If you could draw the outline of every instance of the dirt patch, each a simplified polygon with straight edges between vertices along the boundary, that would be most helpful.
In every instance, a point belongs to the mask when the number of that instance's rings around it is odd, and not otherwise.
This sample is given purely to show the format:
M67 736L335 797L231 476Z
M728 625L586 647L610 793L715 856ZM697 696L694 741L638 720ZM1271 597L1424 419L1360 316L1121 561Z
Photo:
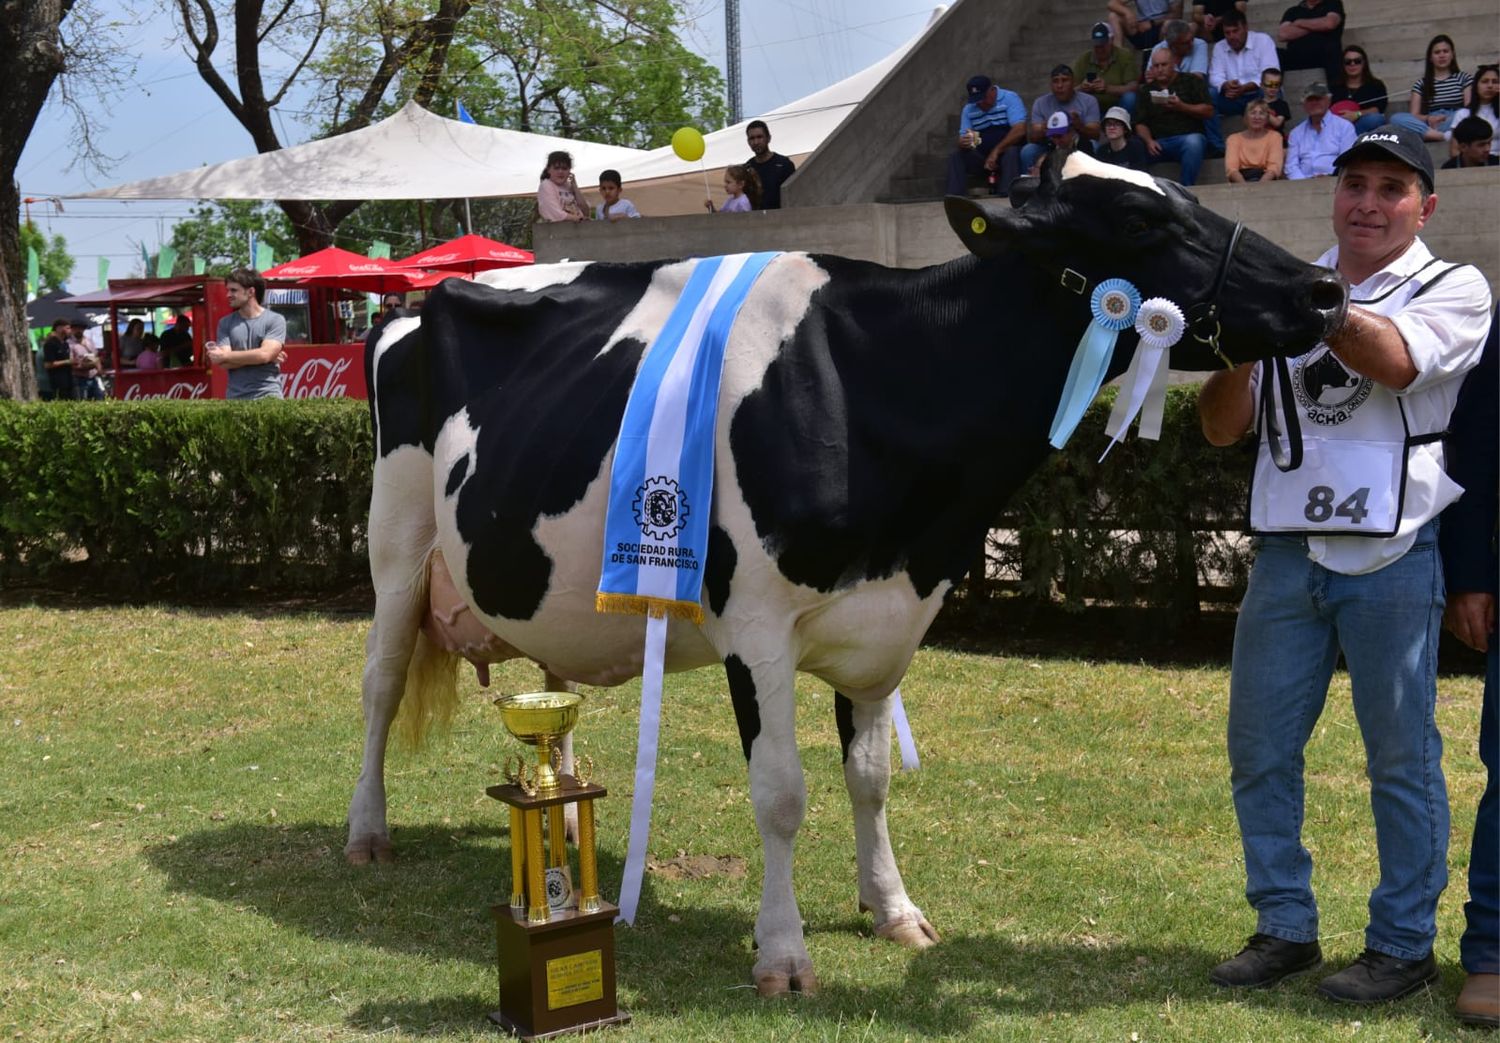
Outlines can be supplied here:
M745 878L747 871L746 859L737 856L690 855L680 854L675 857L662 861L651 859L647 861L646 871L673 880L702 880L724 877L731 879Z

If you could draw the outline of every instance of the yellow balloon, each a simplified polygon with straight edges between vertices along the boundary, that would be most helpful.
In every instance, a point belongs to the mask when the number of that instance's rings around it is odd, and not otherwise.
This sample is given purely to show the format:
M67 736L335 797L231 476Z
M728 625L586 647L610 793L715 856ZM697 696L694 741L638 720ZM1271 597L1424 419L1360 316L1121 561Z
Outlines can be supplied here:
M671 141L672 148L677 157L685 161L691 162L701 159L705 152L705 142L701 133L693 127L683 127L674 132Z

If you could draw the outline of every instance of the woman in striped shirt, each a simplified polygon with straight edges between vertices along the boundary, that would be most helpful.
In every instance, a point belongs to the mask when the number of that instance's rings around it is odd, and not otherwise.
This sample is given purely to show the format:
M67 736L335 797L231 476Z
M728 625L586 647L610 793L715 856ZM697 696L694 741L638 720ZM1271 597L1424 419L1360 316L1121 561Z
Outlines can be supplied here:
M1394 114L1390 121L1422 134L1427 141L1442 141L1452 122L1455 113L1469 104L1472 76L1460 70L1453 41L1445 34L1439 34L1430 41L1427 48L1424 75L1412 84L1408 112Z

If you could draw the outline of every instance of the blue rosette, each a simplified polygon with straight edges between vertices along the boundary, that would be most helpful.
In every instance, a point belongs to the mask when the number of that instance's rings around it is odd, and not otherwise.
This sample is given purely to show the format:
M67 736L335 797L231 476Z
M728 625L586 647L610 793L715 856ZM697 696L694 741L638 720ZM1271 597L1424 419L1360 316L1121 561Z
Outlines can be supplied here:
M1141 295L1138 289L1124 279L1114 278L1099 282L1091 296L1091 322L1084 332L1076 349L1049 435L1049 443L1056 448L1063 448L1102 386L1120 332L1132 326L1141 305Z

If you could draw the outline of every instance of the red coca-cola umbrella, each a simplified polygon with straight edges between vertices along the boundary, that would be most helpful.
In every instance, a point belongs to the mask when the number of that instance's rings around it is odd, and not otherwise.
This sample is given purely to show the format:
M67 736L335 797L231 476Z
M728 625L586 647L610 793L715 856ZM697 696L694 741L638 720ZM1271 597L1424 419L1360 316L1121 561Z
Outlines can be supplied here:
M391 260L365 257L336 247L330 247L265 270L261 275L268 280L292 280L305 285L332 287L378 293L405 292L434 284L442 278L441 274L399 269Z
M394 267L400 269L424 269L471 274L487 270L533 264L534 256L528 251L476 234L468 234L393 262Z

